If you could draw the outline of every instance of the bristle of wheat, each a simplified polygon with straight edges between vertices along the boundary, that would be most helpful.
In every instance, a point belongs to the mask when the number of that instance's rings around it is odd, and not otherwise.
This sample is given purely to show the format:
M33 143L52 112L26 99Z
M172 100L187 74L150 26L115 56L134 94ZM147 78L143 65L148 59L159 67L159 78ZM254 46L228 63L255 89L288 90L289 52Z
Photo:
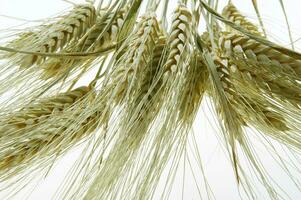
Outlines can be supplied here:
M189 68L189 72L187 76L189 77L186 84L187 88L185 92L181 107L180 108L180 115L182 115L181 119L182 118L184 122L191 120L191 117L195 115L197 111L206 90L207 89L209 80L208 79L208 70L207 70L202 58L199 54L195 52L194 55L191 60Z

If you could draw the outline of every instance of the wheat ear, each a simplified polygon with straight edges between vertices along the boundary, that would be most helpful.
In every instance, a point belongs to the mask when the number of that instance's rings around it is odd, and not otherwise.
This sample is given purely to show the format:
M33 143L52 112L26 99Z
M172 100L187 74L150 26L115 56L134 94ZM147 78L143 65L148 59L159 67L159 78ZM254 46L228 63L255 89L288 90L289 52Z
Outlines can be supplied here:
M116 93L115 100L120 101L125 98L125 96L134 91L132 87L140 87L142 76L143 70L150 70L148 69L144 69L144 67L149 65L152 56L150 56L155 45L155 40L158 36L159 27L156 19L152 13L150 16L143 16L141 20L137 26L137 29L133 37L129 38L129 44L125 47L127 50L125 54L124 54L117 60L111 75L110 76L110 84L115 85L116 89ZM117 54L125 51L122 47Z
M235 108L242 118L247 124L255 127L264 133L267 134L288 145L300 149L300 121L298 115L300 115L300 83L297 81L298 77L290 67L289 65L274 59L281 59L281 56L277 57L272 57L269 53L264 51L260 54L255 53L261 50L251 49L243 49L243 42L235 44L237 45L232 47L232 42L230 38L221 38L219 47L223 50L228 61L227 66L229 73L229 77L235 86L236 93L241 95L236 98ZM270 101L268 96L275 101ZM260 44L254 44L255 47ZM286 60L287 56L283 55ZM239 34L237 37L240 38Z
M244 29L248 31L252 34L258 36L262 36L263 38L263 33L261 33L258 29L258 27L251 22L247 20L245 16L243 16L235 6L230 2L229 3L222 11L222 16L236 24L240 26ZM230 30L233 31L233 29L229 27L226 27Z
M279 52L244 36L238 34L222 33L219 43L220 48L227 52L228 56L232 57L232 61L236 63L238 67L242 70L248 71L255 78L257 78L257 82L259 86L267 91L269 91L281 98L285 99L297 107L300 103L301 98L300 95L300 85L299 81L301 76L301 61L294 59L289 56Z
M101 47L105 47L117 43L117 37L120 30L121 29L125 19L127 11L126 9L121 9L121 10L117 12L116 16L114 16L114 13L102 13L104 15L97 18L96 23L89 31L86 35L80 42L77 47L78 48L82 51L92 50ZM105 14L108 15L105 17ZM106 19L102 19L104 17Z
M143 163L148 163L147 167L140 165L140 173L136 175L144 178L135 182L135 194L132 195L134 199L146 198L152 200L154 193L153 189L158 183L160 176L165 169L167 161L173 154L175 156L170 170L168 175L173 176L174 171L172 168L177 165L183 151L182 147L186 144L187 140L188 131L191 124L183 123L183 115L179 115L182 106L185 102L186 92L192 85L185 85L191 78L189 72L195 70L196 65L190 66L190 63L193 56L193 44L192 35L194 18L191 13L184 4L179 4L173 14L170 31L168 36L166 48L165 48L160 62L162 66L156 79L160 81L159 87L156 91L156 95L154 95L154 102L159 102L159 109L156 115L155 122L151 124L148 132L153 134L144 141L147 148L143 148L138 158L143 160ZM165 187L168 188L172 183L167 180ZM161 198L165 198L164 194L162 194ZM154 132L149 130L155 130Z
M105 49L112 46L116 45L117 41L117 36L122 26L125 19L126 11L125 9L121 9L116 15L115 17L113 12L108 14L107 10L101 10L100 14L97 16L95 24L88 29L86 33L82 36L76 44L71 43L65 50L67 52L90 52L96 51L100 49ZM66 58L52 58L47 60L45 64L41 65L44 71L44 75L43 75L46 79L55 77L70 67L78 69L79 67L84 65L86 66L90 64L101 56L101 53L100 56L92 58L75 60Z
M3 145L1 148L0 171L6 171L16 167L21 166L27 163L31 160L42 159L42 157L54 155L47 152L46 149L59 152L63 151L65 147L62 145L58 145L63 141L69 141L68 146L75 143L81 139L87 131L94 129L91 127L94 117L90 117L79 125L77 124L74 130L69 130L70 123L75 123L76 118L84 108L83 105L79 104L83 108L72 108L75 104L83 100L86 95L91 92L91 89L87 87L81 87L69 92L59 94L53 97L49 97L22 109L1 120L1 124L3 124L0 130L1 136L1 141L3 141ZM55 118L59 121L53 123ZM72 110L76 110L75 115ZM49 120L50 124L46 124ZM68 133L71 135L66 135Z
M72 41L72 40L76 40L86 33L87 29L92 26L95 22L96 16L96 12L94 6L88 4L86 5L79 5L74 8L70 13L57 22L49 26L49 30L46 30L45 36L41 36L41 37L37 43L34 48L37 52L54 52L65 47L65 45ZM37 62L41 62L42 61L40 57L36 55L29 55L24 58L24 60L21 64L22 67L27 67L31 66Z
M242 124L246 126L256 126L259 124L265 125L265 128L258 128L264 132L268 129L273 129L279 131L284 131L288 130L284 117L280 114L272 110L273 105L267 101L265 101L261 98L255 99L252 93L250 94L246 91L247 87L239 87L243 84L247 84L252 86L249 87L257 87L256 80L253 75L246 71L241 69L236 65L229 60L229 58L224 58L223 63L219 62L218 71L223 74L221 75L223 82L226 87L226 94L228 93L227 97L233 107L233 111L237 112L237 117L239 117ZM256 91L260 94L260 89Z

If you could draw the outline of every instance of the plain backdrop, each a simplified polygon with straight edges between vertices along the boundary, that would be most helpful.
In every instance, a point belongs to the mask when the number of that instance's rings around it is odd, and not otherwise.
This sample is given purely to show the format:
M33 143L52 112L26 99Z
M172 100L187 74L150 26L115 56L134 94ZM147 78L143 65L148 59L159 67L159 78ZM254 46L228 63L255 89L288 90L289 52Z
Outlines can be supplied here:
M239 198L236 181L229 161L220 143L216 136L218 134L214 124L214 117L211 113L208 98L203 103L194 125L194 134L196 138L204 169L212 190L217 200L235 200ZM58 0L0 0L0 35L9 27L13 27L25 22L18 19L13 19L8 16L29 20L34 20L46 18L70 7L68 3ZM55 165L48 177L41 181L40 183L31 194L25 193L21 193L13 199L47 200L50 199L60 185L60 183L76 159L79 154L80 147L73 150ZM289 48L289 43L288 34L283 14L278 0L258 0L260 10L267 30L272 39ZM200 190L204 195L204 187L200 167L194 162L192 162L193 171L197 174L195 178L188 168L187 162L185 168L183 164L179 167L178 173L170 199L200 199L198 188L196 186L195 179L200 182ZM288 191L294 200L301 199L301 195L299 191L294 189L293 185L275 164L271 160L268 154L258 147L261 152L261 156L266 159L264 164L276 180L284 186L284 189ZM293 0L285 0L285 5L292 29L294 40L298 40L301 36L300 24L301 18L301 14L300 9L301 5L301 1ZM251 0L233 0L232 2L252 21L258 23L254 10L252 6ZM228 2L225 0L220 0L221 6L219 10ZM6 192L0 192L0 199L8 195ZM297 48L300 43L296 41ZM84 2L79 0L72 2ZM267 198L262 195L262 199Z

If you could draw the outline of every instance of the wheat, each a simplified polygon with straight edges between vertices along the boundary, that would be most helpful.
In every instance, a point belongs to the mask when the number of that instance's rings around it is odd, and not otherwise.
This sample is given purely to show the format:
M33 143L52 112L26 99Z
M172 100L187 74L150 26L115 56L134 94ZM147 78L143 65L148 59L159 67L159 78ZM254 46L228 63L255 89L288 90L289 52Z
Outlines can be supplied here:
M171 26L170 36L168 40L169 49L168 56L166 62L164 66L165 73L168 73L164 76L167 76L171 73L175 73L178 69L178 67L186 56L188 52L186 51L190 48L189 44L192 38L190 36L191 27L190 23L192 19L191 13L190 12L187 8L183 6L179 6L177 10L175 12L173 16L173 18Z
M280 114L276 112L269 110L270 104L267 102L263 102L259 99L257 99L250 95L244 90L246 88L239 88L239 84L236 82L240 82L243 84L247 84L256 87L256 80L252 79L250 73L242 70L228 59L225 59L223 63L219 62L218 69L219 73L221 73L221 80L225 87L225 91L227 98L230 102L233 107L233 111L235 111L237 116L242 124L246 126L256 126L259 124L265 125L267 128L258 128L264 131L267 129L275 129L279 131L284 131L288 130L284 117ZM248 77L248 82L244 81L246 80L241 77Z
M298 116L300 112L299 108L300 104L300 88L299 77L296 73L299 61L291 58L268 47L237 34L223 33L223 35L220 39L220 47L228 61L226 67L229 72L229 78L235 86L236 94L234 107L245 125L249 126L253 126L264 133L290 146L300 149L300 121ZM275 101L270 101L271 97Z
M128 38L129 43L126 48L130 48L116 61L116 65L115 67L110 75L110 81L108 85L111 91L111 95L117 104L125 104L124 117L120 126L115 134L120 135L119 131L124 130L122 135L116 142L109 156L104 162L85 198L90 199L94 197L94 195L107 199L110 195L110 189L108 188L114 187L122 180L124 170L128 167L132 165L132 158L133 160L144 138L148 127L146 122L142 124L142 120L139 120L139 114L141 114L141 105L138 114L132 109L136 109L137 103L142 105L144 107L146 103L141 99L141 95L144 96L143 87L150 81L151 77L146 77L144 73L152 73L152 64L154 64L151 56L156 46L157 41L159 37L159 26L155 16L152 12L147 14L148 15L142 16L134 32L133 37ZM147 119L145 119L145 115L143 115L145 121L150 119L146 114ZM123 51L122 47L119 51ZM158 66L153 66L155 68ZM104 180L100 182L99 180Z
M106 12L107 15L105 21L101 18L105 16L104 14L97 18L96 23L89 31L86 35L78 45L77 48L81 49L81 51L87 51L88 49L91 50L101 47L109 46L115 43L117 43L117 37L120 30L121 29L125 19L127 11L126 9L122 9L117 13L115 17L113 12L108 14ZM104 31L103 35L101 33Z
M191 146L196 145L194 136L189 133L205 94L210 97L214 105L226 149L232 162L238 184L250 199L256 199L255 183L261 183L272 200L283 198L257 156L251 140L253 129L256 137L263 137L268 143L267 151L278 153L270 138L275 139L290 150L294 156L299 155L301 147L300 107L301 97L301 62L299 53L281 47L267 40L255 0L253 1L263 32L254 24L247 20L230 1L220 15L212 7L218 7L218 1L211 1L211 7L204 1L180 1L172 15L169 31L165 30L167 26L167 15L170 1L149 1L143 11L143 0L115 1L104 1L100 0L96 10L94 1L86 5L77 5L68 13L49 20L48 22L17 33L1 50L7 51L1 58L6 59L0 70L1 77L0 92L3 97L12 92L12 97L1 102L0 130L0 182L17 177L7 188L16 187L22 189L25 182L35 176L41 174L45 167L50 168L56 159L80 142L86 142L78 160L60 188L63 194L59 199L153 199L164 170L169 172L160 199L168 199L178 167L183 158L185 168L186 160L190 162L186 153ZM281 155L273 154L290 178L299 186L298 178L294 178L290 172L291 167L299 167L293 163L287 164ZM97 70L88 87L72 88L89 76ZM200 36L198 32L202 16L208 31ZM162 19L156 16L162 7ZM196 160L201 163L198 152L195 153ZM187 141L191 135L193 145Z
M15 167L23 165L33 159L37 159L36 154L40 160L47 155L51 155L46 151L54 151L54 148L58 153L68 147L58 144L63 141L68 145L74 144L85 136L85 132L93 130L93 125L95 118L95 116L88 117L87 119L78 125L76 122L77 116L84 110L85 106L79 104L82 108L72 108L76 103L83 100L83 98L91 92L91 89L87 87L81 87L74 90L41 100L18 111L1 120L2 126L0 130L1 135L0 136L1 141L6 141L1 148L0 171L9 170ZM57 120L54 124L47 125L47 121L54 122L53 117ZM74 130L70 130L69 125L76 124ZM41 155L42 151L46 155ZM68 115L64 114L68 111ZM66 135L68 133L71 135Z
M264 36L262 35L264 34L259 31L257 26L247 20L245 16L243 16L235 6L230 2L223 10L222 15L227 19L240 26L251 33L257 36ZM228 29L233 31L234 30L228 27Z
M156 114L155 122L149 127L149 136L145 141L145 147L141 151L137 159L138 161L142 159L144 163L150 163L146 166L137 164L140 170L135 176L142 177L133 183L134 190L129 188L128 190L132 192L131 196L127 195L128 198L141 199L141 198L152 199L154 194L152 189L158 184L159 178L171 155L171 151L175 156L173 162L174 167L178 164L178 159L183 152L183 147L187 141L187 137L191 124L186 121L183 122L183 115L180 115L180 110L190 102L185 102L186 98L186 91L190 90L191 85L186 83L191 82L191 72L195 70L196 65L189 66L194 55L193 48L192 32L194 25L194 20L192 15L185 5L180 4L173 13L170 31L164 51L160 62L162 66L158 74L159 86L154 97L154 102L160 102L158 111L155 110ZM174 171L171 169L169 175L173 176ZM165 187L168 188L168 180ZM164 199L163 193L161 198Z
M254 78L257 78L257 83L260 87L272 92L274 94L279 96L297 106L300 102L300 85L298 81L300 78L301 61L294 59L289 56L279 52L244 36L238 34L224 33L220 39L220 47L226 51L228 56L232 57L233 63L234 61L241 70L246 71Z
M129 49L126 53L121 56L117 61L116 66L112 73L111 78L111 84L117 86L116 93L116 100L121 101L125 96L129 94L131 90L134 85L139 88L141 83L141 75L144 71L144 70L148 71L150 69L144 69L145 66L148 66L151 60L151 54L155 45L155 41L158 36L159 30L158 23L154 15L142 17L140 22L137 26L136 32L130 40L129 45L125 48ZM125 50L121 49L120 51L122 52Z
M117 37L125 19L126 11L125 9L121 9L114 17L114 12L110 13L103 9L97 17L95 24L89 28L87 32L80 38L78 42L70 44L65 50L67 52L89 52L101 49L105 49L114 45L117 44ZM88 59L78 60L62 58L61 59L57 58L48 59L42 67L44 71L43 77L47 79L55 77L65 71L70 67L78 69L80 65L91 65L89 64L101 56Z
M95 22L96 16L95 9L93 5L78 5L67 15L62 17L62 19L48 27L49 28L48 32L42 34L46 35L41 37L37 43L34 48L38 52L54 52L60 49L64 48L65 45L73 40L76 40L86 33L87 29L92 26ZM27 67L31 66L37 62L41 62L40 58L36 55L29 55L24 58L24 60L21 64L22 67Z

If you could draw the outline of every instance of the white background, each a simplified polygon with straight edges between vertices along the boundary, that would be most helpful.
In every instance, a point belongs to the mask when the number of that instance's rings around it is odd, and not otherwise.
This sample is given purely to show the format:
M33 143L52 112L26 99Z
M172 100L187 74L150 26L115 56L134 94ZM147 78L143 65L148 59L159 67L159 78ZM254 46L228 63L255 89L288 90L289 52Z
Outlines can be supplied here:
M205 171L214 194L217 200L234 200L239 198L233 171L225 155L225 153L218 142L216 136L216 131L213 127L213 120L210 111L206 105L209 102L204 102L200 112L195 122L194 130L199 146ZM57 0L0 0L0 28L3 32L7 27L11 27L22 23L22 21L8 18L3 16L10 16L30 20L35 20L49 17L71 6L63 1ZM13 199L17 199L44 200L49 199L59 186L60 182L79 154L76 148L61 160L54 168L49 176L38 185L31 195L26 196L22 193ZM278 0L258 0L260 10L265 24L270 36L277 42L281 42L284 46L289 47L288 35L282 11ZM294 39L297 40L301 35L300 25L301 19L301 1L295 0L285 0L284 2L287 10L288 16L293 32ZM281 173L278 168L276 168L272 162L266 162L266 167L274 177L278 177L278 182L286 186L293 199L301 199L301 195L299 191L292 189L291 184ZM183 195L185 199L200 199L191 174L187 173L185 180L184 191ZM233 0L233 2L244 14L257 23L255 13L250 0ZM182 179L180 178L175 181L175 193L172 193L171 199L182 199ZM0 199L8 194L4 192L0 192ZM221 0L221 5L220 9L228 2ZM268 155L263 152L262 156L269 160ZM183 167L180 167L179 174L183 174ZM82 1L77 1L73 0L73 2L84 2ZM267 197L262 196L262 200ZM298 42L295 44L298 46Z

